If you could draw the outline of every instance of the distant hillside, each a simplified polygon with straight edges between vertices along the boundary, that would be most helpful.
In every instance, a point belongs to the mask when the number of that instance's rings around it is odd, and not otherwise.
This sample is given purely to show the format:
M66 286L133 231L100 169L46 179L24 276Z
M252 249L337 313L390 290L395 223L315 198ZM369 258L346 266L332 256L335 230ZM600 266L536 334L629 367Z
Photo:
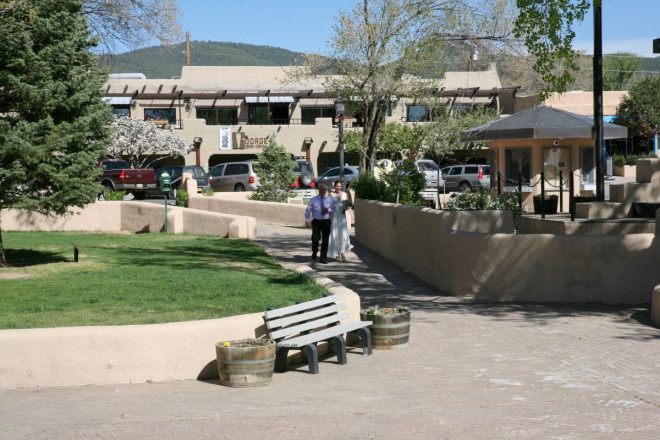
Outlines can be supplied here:
M239 43L191 41L191 65L198 66L234 66L238 65L269 66L278 66L297 65L303 54L271 46L259 46ZM182 43L174 46L157 46L140 49L110 57L105 55L101 59L101 67L107 67L111 73L143 73L149 78L168 78L181 75L181 67L187 64L186 44Z

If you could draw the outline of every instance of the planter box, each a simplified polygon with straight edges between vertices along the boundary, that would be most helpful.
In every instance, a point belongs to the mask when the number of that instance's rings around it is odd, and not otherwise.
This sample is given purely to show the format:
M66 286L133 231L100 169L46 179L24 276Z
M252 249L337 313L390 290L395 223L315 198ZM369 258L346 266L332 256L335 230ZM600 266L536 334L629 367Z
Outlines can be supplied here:
M634 165L625 165L620 167L618 166L615 167L615 173L614 173L616 176L632 178L636 177L636 166Z
M271 384L275 361L276 343L269 339L252 339L233 340L226 342L220 342L216 344L217 365L221 385L233 387L251 387Z
M401 309L401 313L380 315L370 314L363 311L359 314L362 321L371 321L374 323L369 327L371 331L372 343L373 350L386 350L404 348L408 346L410 327L410 311Z

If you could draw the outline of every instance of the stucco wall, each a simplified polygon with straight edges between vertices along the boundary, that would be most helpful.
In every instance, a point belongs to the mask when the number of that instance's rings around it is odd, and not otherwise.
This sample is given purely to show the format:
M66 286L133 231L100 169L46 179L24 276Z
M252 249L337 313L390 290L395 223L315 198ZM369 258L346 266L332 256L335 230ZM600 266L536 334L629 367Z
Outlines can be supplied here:
M54 231L91 231L118 232L122 231L139 232L163 232L165 228L165 209L163 205L143 202L112 202L105 201L92 204L83 209L74 209L72 215L58 216L49 216L10 209L2 211L2 230L11 230L24 231L31 230ZM168 206L168 233L185 233L209 234L232 238L246 238L251 239L257 236L255 219L244 215L226 214L215 212L209 212L172 206ZM197 197L189 199L206 199L206 197Z
M650 302L653 288L660 283L660 273L655 269L660 256L660 246L654 234L619 235L604 236L593 235L510 234L508 213L484 212L447 212L361 200L356 200L356 240L441 290L457 296L471 296L482 300L586 303L590 302L640 304Z
M261 312L219 319L148 325L102 326L4 330L0 331L0 353L12 355L0 355L0 389L26 388L172 380L211 379L218 377L215 349L215 344L222 341L265 336L266 331ZM359 320L360 300L356 293L320 276L308 267L301 267L299 271L315 278L321 284L326 286L331 294L342 294L351 320ZM290 364L300 362L300 352L292 350L289 357ZM328 351L327 347L320 345L320 355Z
M288 204L269 202L254 201L242 199L221 197L195 197L189 199L189 207L194 209L213 212L220 212L226 214L240 215L253 217L257 220L279 225L294 226L305 226L305 212L306 206L302 205Z

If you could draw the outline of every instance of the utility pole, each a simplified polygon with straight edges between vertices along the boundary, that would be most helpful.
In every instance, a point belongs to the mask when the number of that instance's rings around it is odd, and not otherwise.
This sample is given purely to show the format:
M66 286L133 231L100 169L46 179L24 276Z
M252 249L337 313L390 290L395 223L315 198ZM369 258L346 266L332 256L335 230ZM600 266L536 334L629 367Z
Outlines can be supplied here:
M593 97L594 127L593 138L595 142L596 180L596 201L604 201L604 181L603 128L603 89L602 66L602 10L600 5L594 2L594 46L593 69Z
M191 66L191 56L190 39L190 35L188 31L186 31L186 46L187 62L187 66Z

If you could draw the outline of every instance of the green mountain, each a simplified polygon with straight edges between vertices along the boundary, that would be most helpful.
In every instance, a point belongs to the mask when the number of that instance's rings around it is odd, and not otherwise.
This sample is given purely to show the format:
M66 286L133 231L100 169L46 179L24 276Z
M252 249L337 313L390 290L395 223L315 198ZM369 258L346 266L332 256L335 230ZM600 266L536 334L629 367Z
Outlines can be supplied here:
M240 65L251 66L278 66L297 65L303 54L271 46L259 46L247 44L226 42L213 42L191 41L191 66L235 66ZM110 73L143 73L148 78L169 78L181 75L181 69L187 62L186 43L182 43L172 46L157 46L140 49L113 56L102 56L100 66L108 68Z

